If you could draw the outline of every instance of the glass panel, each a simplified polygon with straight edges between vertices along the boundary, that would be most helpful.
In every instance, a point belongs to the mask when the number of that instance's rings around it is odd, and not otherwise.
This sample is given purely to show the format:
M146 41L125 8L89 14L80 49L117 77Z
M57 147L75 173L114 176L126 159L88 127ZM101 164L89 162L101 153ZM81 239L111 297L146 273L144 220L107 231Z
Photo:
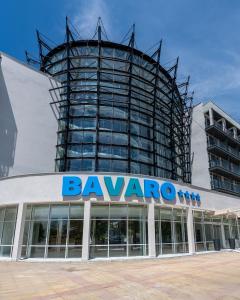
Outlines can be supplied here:
M5 209L4 208L0 208L0 222L4 220Z
M173 220L180 221L181 221L182 214L182 210L180 209L173 209L172 213L173 217Z
M127 205L110 205L110 218L113 219L126 219L127 217L127 209L128 209Z
M203 240L203 229L201 224L199 223L195 223L195 241L198 242L204 241Z
M31 240L30 244L35 245L45 245L46 241L47 231L47 226L48 222L46 221L34 221L36 222L32 222L32 227Z
M205 231L206 241L212 241L213 239L213 229L211 224L205 224Z
M9 257L11 254L12 247L10 246L0 246L0 256L5 257Z
M160 224L162 224L158 221L156 221L155 224L155 243L158 244L161 242L160 235Z
M238 233L237 226L232 226L232 238L238 239ZM1 233L1 229L0 231Z
M172 232L171 227L171 223L169 222L161 222L161 226L162 242L165 243L170 243L172 242L172 238L171 233Z
M101 219L108 219L109 217L109 207L108 205L104 206L104 205L101 206L93 205L91 209L91 216L92 218Z
M173 252L172 245L170 242L169 244L163 243L162 246L162 254L172 254Z
M57 221L51 221L50 225L49 244L50 245L62 245L66 244L67 230L67 220L59 220Z
M68 258L81 258L82 254L82 247L68 247Z
M83 221L75 220L71 220L69 223L69 240L68 244L71 245L82 245L82 241L83 227Z
M13 241L13 239L15 228L15 222L4 222L3 229L2 238L2 242L1 240L2 245L12 245Z
M51 219L67 219L68 217L69 210L69 206L67 205L52 205L51 208Z
M159 208L155 208L155 220L160 220L160 209Z
M183 234L182 227L181 223L176 222L175 225L175 242L178 243L182 243L183 241Z
M146 247L147 249L146 245L129 245L128 250L128 256L142 256L147 255L147 251Z
M30 257L33 258L43 258L44 256L45 251L45 247L31 247L30 250Z
M7 207L5 211L5 216L4 221L15 221L17 213L17 207Z
M145 224L147 224L143 221L139 221L135 220L133 221L128 221L128 243L131 244L145 244L146 242L146 235L145 237L146 229Z
M106 257L108 257L108 247L106 246L90 246L90 258Z
M92 220L91 223L91 231L90 240L90 244L97 245L109 244L108 243L108 221L106 220Z
M110 220L109 237L109 244L123 244L127 243L126 230L127 226L127 222L125 221L116 221Z
M77 205L71 204L70 207L70 217L68 218L73 219L83 219L84 215L84 209L83 205Z
M128 218L131 219L131 218L134 219L145 219L147 216L147 209L145 207L137 206L129 206L128 209Z
M160 209L161 220L171 220L172 218L172 210L170 209L171 210L164 209Z
M115 246L110 246L109 249L109 257L122 257L127 255L127 247L124 245L113 245Z
M48 247L48 258L65 258L65 247Z
M1 243L2 232L3 228L4 222L0 222L0 245Z
M43 205L41 206L34 206L32 212L32 219L38 220L41 219L48 219L49 211L49 205Z

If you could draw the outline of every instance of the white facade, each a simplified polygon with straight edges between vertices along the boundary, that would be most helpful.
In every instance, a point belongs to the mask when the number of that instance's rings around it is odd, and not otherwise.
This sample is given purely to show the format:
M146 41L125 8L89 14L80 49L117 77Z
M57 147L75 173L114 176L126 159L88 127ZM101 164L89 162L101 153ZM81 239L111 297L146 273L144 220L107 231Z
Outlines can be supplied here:
M164 179L149 177L130 175L112 174L108 173L104 174L82 173L53 173L51 174L39 174L4 178L0 180L0 208L16 205L18 209L16 220L15 234L12 243L11 259L20 259L23 241L24 228L29 221L25 221L27 213L27 205L33 204L32 206L45 204L52 205L56 204L63 205L69 205L82 204L82 219L83 225L81 259L86 261L90 256L91 240L90 236L91 230L91 210L93 205L109 204L115 206L120 204L127 205L135 204L135 207L145 206L147 214L148 234L147 245L148 251L146 256L152 257L159 256L156 253L157 242L155 233L157 224L156 209L162 210L172 208L177 210L182 209L186 212L186 217L185 222L187 239L185 253L194 254L198 245L195 240L196 236L196 229L194 229L193 216L193 212L203 212L211 216L227 208L234 210L240 210L240 198L186 184L182 184L172 181L167 181L173 184L176 190L176 197L171 201L166 201L162 196L158 199L133 196L128 199L125 194L130 178L133 178L138 180L143 190L145 180L152 180L158 183L160 187L166 182ZM82 190L89 176L97 176L99 182L104 196L98 197L94 193L87 197L80 196L62 197L63 176L77 176L82 180ZM111 197L104 181L104 176L110 176L114 187L118 176L124 178L124 185L118 197ZM199 194L201 201L195 201L191 199L186 199L185 195L181 198L177 191ZM224 223L218 224L221 229L223 246L227 247L228 238L224 234ZM100 212L97 218L102 218Z
M211 187L210 181L209 166L208 156L207 149L207 138L205 130L204 106L205 104L201 103L193 108L193 113L192 118L191 137L192 165L192 184L203 188L210 189Z
M235 121L215 104L211 101L205 104L201 103L193 108L191 135L192 167L192 184L202 187L216 190L240 196L240 124Z
M57 122L50 104L51 100L49 89L51 89L54 81L44 74L35 70L24 64L2 53L0 53L0 126L0 139L1 143L0 152L0 177L41 172L54 172L54 161L56 154L55 148L57 136Z

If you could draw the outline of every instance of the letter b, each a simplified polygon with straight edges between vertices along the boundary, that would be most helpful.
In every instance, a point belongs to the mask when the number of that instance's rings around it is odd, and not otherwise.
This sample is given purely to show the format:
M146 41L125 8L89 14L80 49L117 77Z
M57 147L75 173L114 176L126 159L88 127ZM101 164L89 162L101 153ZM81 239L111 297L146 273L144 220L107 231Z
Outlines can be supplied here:
M62 196L73 196L80 195L81 191L81 180L79 177L75 176L65 176L63 177L62 188Z

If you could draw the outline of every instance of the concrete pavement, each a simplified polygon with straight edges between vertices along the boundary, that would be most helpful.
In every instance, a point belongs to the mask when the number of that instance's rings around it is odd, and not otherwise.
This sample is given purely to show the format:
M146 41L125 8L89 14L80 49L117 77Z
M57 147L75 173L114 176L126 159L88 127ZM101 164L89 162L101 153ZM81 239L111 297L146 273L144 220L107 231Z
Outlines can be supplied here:
M30 262L0 262L0 300L17 299L25 300L30 299L38 300L56 299L76 299L93 300L102 299L106 300L111 299L144 299L148 300L153 299L182 299L186 300L193 299L240 299L240 253L234 252L223 252L219 253L162 259L129 260L127 261L89 262L85 263L77 262L50 262L46 263Z

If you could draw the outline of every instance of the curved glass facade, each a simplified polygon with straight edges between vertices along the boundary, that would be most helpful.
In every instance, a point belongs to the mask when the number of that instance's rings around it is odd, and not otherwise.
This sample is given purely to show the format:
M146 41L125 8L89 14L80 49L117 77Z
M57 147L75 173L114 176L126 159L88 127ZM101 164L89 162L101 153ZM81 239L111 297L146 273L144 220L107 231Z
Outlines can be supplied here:
M184 141L189 132L184 123L185 114L184 101L180 94L175 82L168 72L150 57L131 47L109 42L91 40L89 41L76 41L69 44L63 44L49 52L43 59L42 70L52 75L63 85L57 89L60 95L59 104L59 126L57 146L56 171L101 171L130 173L150 175L190 182L189 153L189 141Z

